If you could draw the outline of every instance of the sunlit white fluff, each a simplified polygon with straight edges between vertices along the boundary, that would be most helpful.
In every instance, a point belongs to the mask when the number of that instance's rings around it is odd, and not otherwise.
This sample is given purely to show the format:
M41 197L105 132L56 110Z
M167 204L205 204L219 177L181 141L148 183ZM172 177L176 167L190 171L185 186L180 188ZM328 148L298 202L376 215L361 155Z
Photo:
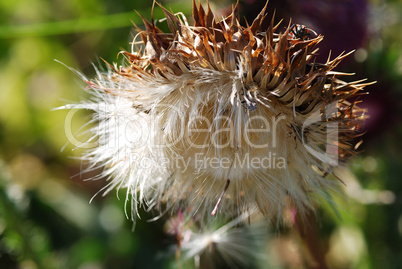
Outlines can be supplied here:
M185 261L193 261L197 268L215 268L223 263L230 266L230 268L248 268L263 261L265 256L263 243L267 236L266 228L259 224L247 225L244 224L248 216L248 212L223 225L219 225L218 220L211 221L197 230L194 224L191 231L191 226L181 231L187 235L181 239L180 246L181 260Z
M302 216L305 210L314 208L319 195L330 201L328 193L338 183L326 178L338 162L354 152L348 141L354 136L360 120L364 118L363 111L347 99L356 96L365 84L347 83L337 78L344 74L331 71L346 56L340 56L323 64L312 63L316 45L322 40L321 36L305 40L294 39L289 33L289 27L281 34L274 33L278 26L271 25L268 30L262 29L265 8L249 27L240 27L236 9L229 17L217 22L212 12L194 4L193 16L196 26L189 26L185 18L175 16L163 8L171 33L164 33L153 23L144 20L146 31L140 30L144 51L121 52L126 58L126 64L110 66L106 72L98 74L96 80L88 81L88 85L94 96L92 100L79 105L67 106L92 110L97 124L91 131L93 135L90 141L97 141L98 145L88 151L85 157L96 167L105 167L102 176L107 178L106 193L113 189L127 188L127 201L131 202L133 221L138 213L138 208L175 211L189 207L193 214L204 216L219 214L232 217L257 207L265 217L280 219L284 209L295 208Z

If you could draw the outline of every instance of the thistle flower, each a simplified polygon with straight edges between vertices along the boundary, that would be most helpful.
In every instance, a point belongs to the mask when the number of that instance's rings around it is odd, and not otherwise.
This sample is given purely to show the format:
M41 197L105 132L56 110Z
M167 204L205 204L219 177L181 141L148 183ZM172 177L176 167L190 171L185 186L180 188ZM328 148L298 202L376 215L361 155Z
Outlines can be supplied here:
M95 126L92 130L93 136L90 141L98 141L98 145L84 156L96 167L104 167L103 175L110 181L104 188L105 194L116 188L127 188L127 201L131 201L132 211L131 218L135 220L139 208L176 211L182 208L191 208L192 212L207 216L219 214L229 217L238 216L252 208L257 208L265 217L281 219L282 212L289 208L296 209L299 214L314 208L318 197L322 196L330 201L329 191L338 183L327 177L337 165L355 152L350 140L355 137L360 122L364 117L364 111L357 106L357 97L365 85L361 81L345 82L339 78L347 74L333 71L339 62L349 54L341 55L322 64L315 63L316 46L324 38L302 25L280 27L272 22L267 30L260 28L266 16L264 8L251 25L240 26L236 5L231 15L218 21L208 5L207 10L193 2L193 15L194 25L190 25L184 15L171 13L162 7L170 33L163 32L152 22L143 19L146 30L140 30L133 43L132 52L123 51L126 61L123 65L110 65L107 72L98 72L97 78L87 82L93 93L93 100L79 105L66 106L93 110Z

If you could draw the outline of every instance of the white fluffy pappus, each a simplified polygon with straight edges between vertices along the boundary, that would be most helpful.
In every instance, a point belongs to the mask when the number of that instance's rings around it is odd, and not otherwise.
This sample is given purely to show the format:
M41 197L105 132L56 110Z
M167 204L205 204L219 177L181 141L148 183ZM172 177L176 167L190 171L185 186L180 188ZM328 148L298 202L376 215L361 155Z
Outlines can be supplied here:
M331 201L328 192L336 187L339 182L326 178L336 166L354 151L350 139L355 137L359 123L364 117L364 111L356 106L357 101L346 101L358 95L365 85L358 82L347 83L337 78L345 74L331 71L346 55L340 56L323 64L315 64L313 60L316 45L322 40L322 35L311 39L289 34L290 27L282 34L274 33L278 26L262 29L262 22L265 18L265 8L250 26L242 27L238 22L236 7L230 16L217 22L209 7L207 11L194 3L194 26L189 26L185 18L175 16L163 8L171 33L164 33L154 24L144 19L146 31L138 30L145 51L120 52L126 57L126 64L120 66L114 65L88 84L94 95L93 99L82 104L67 106L63 108L93 109L95 126L91 131L93 135L90 141L97 141L97 146L88 150L84 158L97 167L104 167L103 176L109 180L104 192L126 187L132 210L131 218L135 221L139 208L177 211L183 208L191 208L192 212L205 216L220 214L230 217L239 216L255 207L268 219L280 219L284 210L294 208L301 214L315 207L319 195Z
M222 225L217 218L206 223L201 223L193 218L188 218L186 215L179 212L178 216L173 216L165 225L168 233L176 237L176 258L180 268L182 264L194 263L196 268L220 268L224 265L229 268L253 268L259 264L266 263L266 253L264 253L264 243L267 238L267 228L264 222L253 219L253 224L247 224L251 217L248 211Z

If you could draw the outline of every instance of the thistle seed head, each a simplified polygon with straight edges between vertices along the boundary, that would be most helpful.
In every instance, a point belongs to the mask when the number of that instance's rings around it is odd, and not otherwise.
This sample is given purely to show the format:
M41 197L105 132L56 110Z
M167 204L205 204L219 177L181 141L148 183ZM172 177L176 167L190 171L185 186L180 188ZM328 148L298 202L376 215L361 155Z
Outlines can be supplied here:
M266 218L280 218L285 209L296 209L302 215L305 210L314 209L318 196L330 200L328 192L337 185L337 181L326 176L356 151L352 142L365 113L356 104L365 84L361 81L347 82L340 79L347 74L332 70L349 54L341 55L324 63L315 63L316 46L324 37L301 25L284 27L271 23L268 29L262 29L262 23L266 19L265 8L250 25L240 26L237 5L228 17L218 20L208 6L206 10L193 2L193 25L181 14L173 14L162 7L170 32L164 33L155 24L144 19L145 30L139 29L131 52L123 51L126 62L122 65L109 65L109 70L88 83L95 97L92 101L79 106L93 110L97 126L92 129L93 139L97 139L98 146L88 151L86 158L96 166L102 166L109 183L105 188L106 193L115 188L127 187L127 201L131 201L133 221L139 208L177 211L181 208L191 208L193 212L206 216L218 214L233 217L256 207Z

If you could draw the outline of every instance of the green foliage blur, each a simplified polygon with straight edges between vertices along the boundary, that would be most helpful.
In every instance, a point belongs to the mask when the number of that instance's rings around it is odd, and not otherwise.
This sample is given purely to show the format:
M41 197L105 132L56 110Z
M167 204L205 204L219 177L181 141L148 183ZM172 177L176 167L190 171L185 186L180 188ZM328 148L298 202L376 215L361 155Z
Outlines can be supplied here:
M116 268L177 268L173 251L169 247L170 239L163 234L163 223L146 221L146 212L142 213L144 220L139 220L133 233L133 224L124 216L124 195L96 195L105 182L84 180L97 174L81 175L82 163L77 159L83 151L67 141L65 121L69 111L50 111L54 108L70 103L76 103L86 97L84 82L69 67L78 70L91 79L94 74L93 63L98 66L103 64L100 57L109 62L119 62L118 52L124 49L129 50L134 33L132 22L141 27L141 20L134 10L150 20L152 1L124 0L75 0L71 1L17 0L0 0L0 268L74 268L87 269ZM349 67L361 78L367 77L369 81L378 81L379 87L373 88L374 100L367 100L374 112L382 109L388 112L369 131L361 153L350 162L351 172L346 172L349 179L345 197L339 197L339 218L330 208L319 211L318 235L326 250L325 256L330 268L402 268L402 101L402 1L371 1L368 29L372 31L364 47L358 50ZM300 238L290 232L266 244L271 268L309 268L296 258L302 251L293 250L300 244ZM165 7L191 15L191 2L161 1ZM75 134L88 120L90 115L84 111L74 114L70 131ZM230 7L231 1L210 2L213 8ZM161 9L155 8L155 18L163 18Z

